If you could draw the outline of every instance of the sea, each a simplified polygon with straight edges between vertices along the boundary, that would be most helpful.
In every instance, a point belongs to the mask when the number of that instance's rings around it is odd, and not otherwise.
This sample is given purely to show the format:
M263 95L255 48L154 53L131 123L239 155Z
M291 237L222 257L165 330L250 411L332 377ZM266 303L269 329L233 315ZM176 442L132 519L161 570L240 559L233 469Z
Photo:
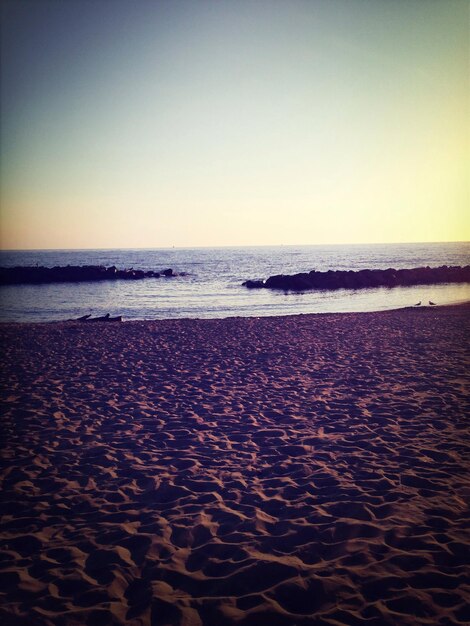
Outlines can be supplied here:
M454 243L282 246L197 248L0 251L0 266L35 266L98 265L159 271L169 268L183 276L153 279L31 285L0 286L0 322L45 322L73 319L86 314L120 316L125 320L141 320L183 318L222 318L240 316L277 316L312 313L378 311L412 306L421 301L423 307L431 301L439 305L470 301L470 284L459 284L329 291L285 292L265 289L249 290L241 284L247 279L265 279L274 274L291 274L310 271L375 269L449 266L470 264L470 242Z

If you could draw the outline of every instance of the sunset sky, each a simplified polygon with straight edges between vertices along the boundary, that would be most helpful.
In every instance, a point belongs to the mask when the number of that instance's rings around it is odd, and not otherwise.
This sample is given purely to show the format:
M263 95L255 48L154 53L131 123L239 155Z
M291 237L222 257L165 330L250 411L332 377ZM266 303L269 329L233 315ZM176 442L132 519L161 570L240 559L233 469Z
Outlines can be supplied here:
M190 1L8 0L2 3L1 158L1 247L6 248L90 248L438 241L470 240L469 148L470 93L468 0L274 0Z

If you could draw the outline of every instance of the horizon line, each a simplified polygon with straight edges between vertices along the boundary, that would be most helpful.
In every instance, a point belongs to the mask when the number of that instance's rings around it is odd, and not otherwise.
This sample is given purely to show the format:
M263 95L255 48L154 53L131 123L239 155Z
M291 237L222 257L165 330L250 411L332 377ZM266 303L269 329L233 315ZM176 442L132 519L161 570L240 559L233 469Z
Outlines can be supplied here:
M170 250L177 249L181 250L190 249L212 249L245 248L280 247L312 247L345 246L410 245L460 244L469 244L470 240L454 240L452 241L413 241L391 242L359 242L337 243L331 243L273 244L211 245L201 245L197 246L183 245L164 246L112 247L102 247L46 248L0 248L0 253L17 252L57 252L121 250Z

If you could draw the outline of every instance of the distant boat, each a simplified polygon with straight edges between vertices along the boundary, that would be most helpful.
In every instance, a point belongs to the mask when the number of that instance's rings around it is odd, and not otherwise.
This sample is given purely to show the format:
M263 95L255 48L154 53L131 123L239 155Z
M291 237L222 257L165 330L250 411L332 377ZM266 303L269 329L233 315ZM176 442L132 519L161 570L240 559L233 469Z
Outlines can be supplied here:
M437 304L431 301L429 301L429 305L434 306Z
M420 301L413 306L421 306L421 301Z

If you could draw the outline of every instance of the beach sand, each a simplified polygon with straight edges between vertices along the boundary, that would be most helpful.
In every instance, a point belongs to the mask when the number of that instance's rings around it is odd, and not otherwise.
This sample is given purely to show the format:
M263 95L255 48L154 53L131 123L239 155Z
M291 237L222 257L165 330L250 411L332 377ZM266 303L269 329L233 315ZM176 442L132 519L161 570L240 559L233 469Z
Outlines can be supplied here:
M1 324L3 406L2 429L2 517L0 591L0 623L7 625L253 626L458 625L470 622L468 501L470 495L468 418L470 414L469 369L470 305L374 313L112 323Z

